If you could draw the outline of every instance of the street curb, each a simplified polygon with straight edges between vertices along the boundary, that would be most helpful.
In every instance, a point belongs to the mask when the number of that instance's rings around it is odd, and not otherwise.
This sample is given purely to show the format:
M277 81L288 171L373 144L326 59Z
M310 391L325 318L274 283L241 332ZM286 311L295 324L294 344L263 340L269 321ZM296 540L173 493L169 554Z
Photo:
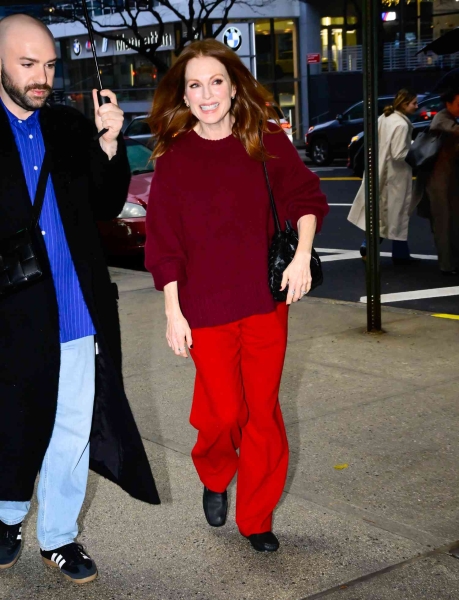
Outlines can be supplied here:
M312 296L307 299L307 302L313 302L315 301L319 303L330 304L345 305L363 310L367 310L367 304L362 303L358 302L347 301L336 299L315 297ZM382 312L391 312L403 314L407 313L411 314L415 316L433 316L438 313L432 312L406 308L401 308L390 306L386 306L382 305L381 308Z

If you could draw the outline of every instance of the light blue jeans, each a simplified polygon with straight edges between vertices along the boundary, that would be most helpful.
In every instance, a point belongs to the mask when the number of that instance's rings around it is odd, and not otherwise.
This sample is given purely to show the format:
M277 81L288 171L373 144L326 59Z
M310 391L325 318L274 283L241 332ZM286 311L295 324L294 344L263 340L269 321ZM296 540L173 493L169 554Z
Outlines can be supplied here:
M61 344L61 360L56 418L51 439L42 464L37 491L38 503L37 536L41 549L49 551L74 541L78 533L77 521L85 496L89 466L89 441L92 419L95 390L95 350L94 335ZM17 524L23 520L29 511L30 502L0 501L0 520L9 525Z

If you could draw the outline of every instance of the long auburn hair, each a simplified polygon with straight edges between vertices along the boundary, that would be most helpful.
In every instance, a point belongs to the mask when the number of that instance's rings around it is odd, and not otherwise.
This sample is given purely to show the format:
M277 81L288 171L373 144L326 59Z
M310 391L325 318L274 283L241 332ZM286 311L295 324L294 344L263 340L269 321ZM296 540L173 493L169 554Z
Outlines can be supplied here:
M192 58L211 57L217 60L225 66L231 82L236 87L236 95L231 105L231 114L234 118L233 135L241 141L250 157L260 161L270 158L260 138L260 132L269 132L267 124L268 120L280 121L270 103L273 97L262 85L258 83L236 54L222 43L213 39L192 42L185 48L175 63L161 80L155 93L151 113L147 121L156 140L156 144L152 158L159 158L169 149L175 140L186 134L196 126L198 120L184 103L186 66Z

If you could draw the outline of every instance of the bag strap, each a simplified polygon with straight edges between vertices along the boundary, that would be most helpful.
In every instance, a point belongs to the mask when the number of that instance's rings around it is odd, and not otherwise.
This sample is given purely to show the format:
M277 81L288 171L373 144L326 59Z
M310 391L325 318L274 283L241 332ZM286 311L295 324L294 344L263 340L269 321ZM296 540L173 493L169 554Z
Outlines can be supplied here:
M30 231L31 230L35 229L36 225L38 224L42 209L44 201L46 190L48 180L50 172L50 162L48 153L45 150L45 154L43 160L37 185L33 207L33 215L30 227Z
M282 231L281 228L277 210L274 199L272 191L270 184L266 163L267 162L263 161L263 165L266 183L268 189L273 216L275 224L276 232L278 233Z

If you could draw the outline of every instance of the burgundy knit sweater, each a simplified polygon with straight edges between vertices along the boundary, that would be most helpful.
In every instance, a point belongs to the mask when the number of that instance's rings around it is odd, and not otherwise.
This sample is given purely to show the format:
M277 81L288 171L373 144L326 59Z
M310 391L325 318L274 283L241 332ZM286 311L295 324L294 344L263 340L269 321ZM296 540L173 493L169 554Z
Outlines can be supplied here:
M274 227L262 163L250 158L240 141L232 136L217 141L205 140L192 131L176 141L166 154L157 159L151 187L146 220L147 236L145 252L147 269L152 273L156 289L162 290L166 284L177 280L181 309L191 328L209 327L232 322L252 315L272 312L276 307L268 286L268 250ZM276 157L266 163L281 223L289 219L295 228L300 217L309 214L317 215L317 231L329 209L325 197L320 191L318 177L306 168L294 147L282 130L270 124L271 133L264 135L264 142L269 154Z

